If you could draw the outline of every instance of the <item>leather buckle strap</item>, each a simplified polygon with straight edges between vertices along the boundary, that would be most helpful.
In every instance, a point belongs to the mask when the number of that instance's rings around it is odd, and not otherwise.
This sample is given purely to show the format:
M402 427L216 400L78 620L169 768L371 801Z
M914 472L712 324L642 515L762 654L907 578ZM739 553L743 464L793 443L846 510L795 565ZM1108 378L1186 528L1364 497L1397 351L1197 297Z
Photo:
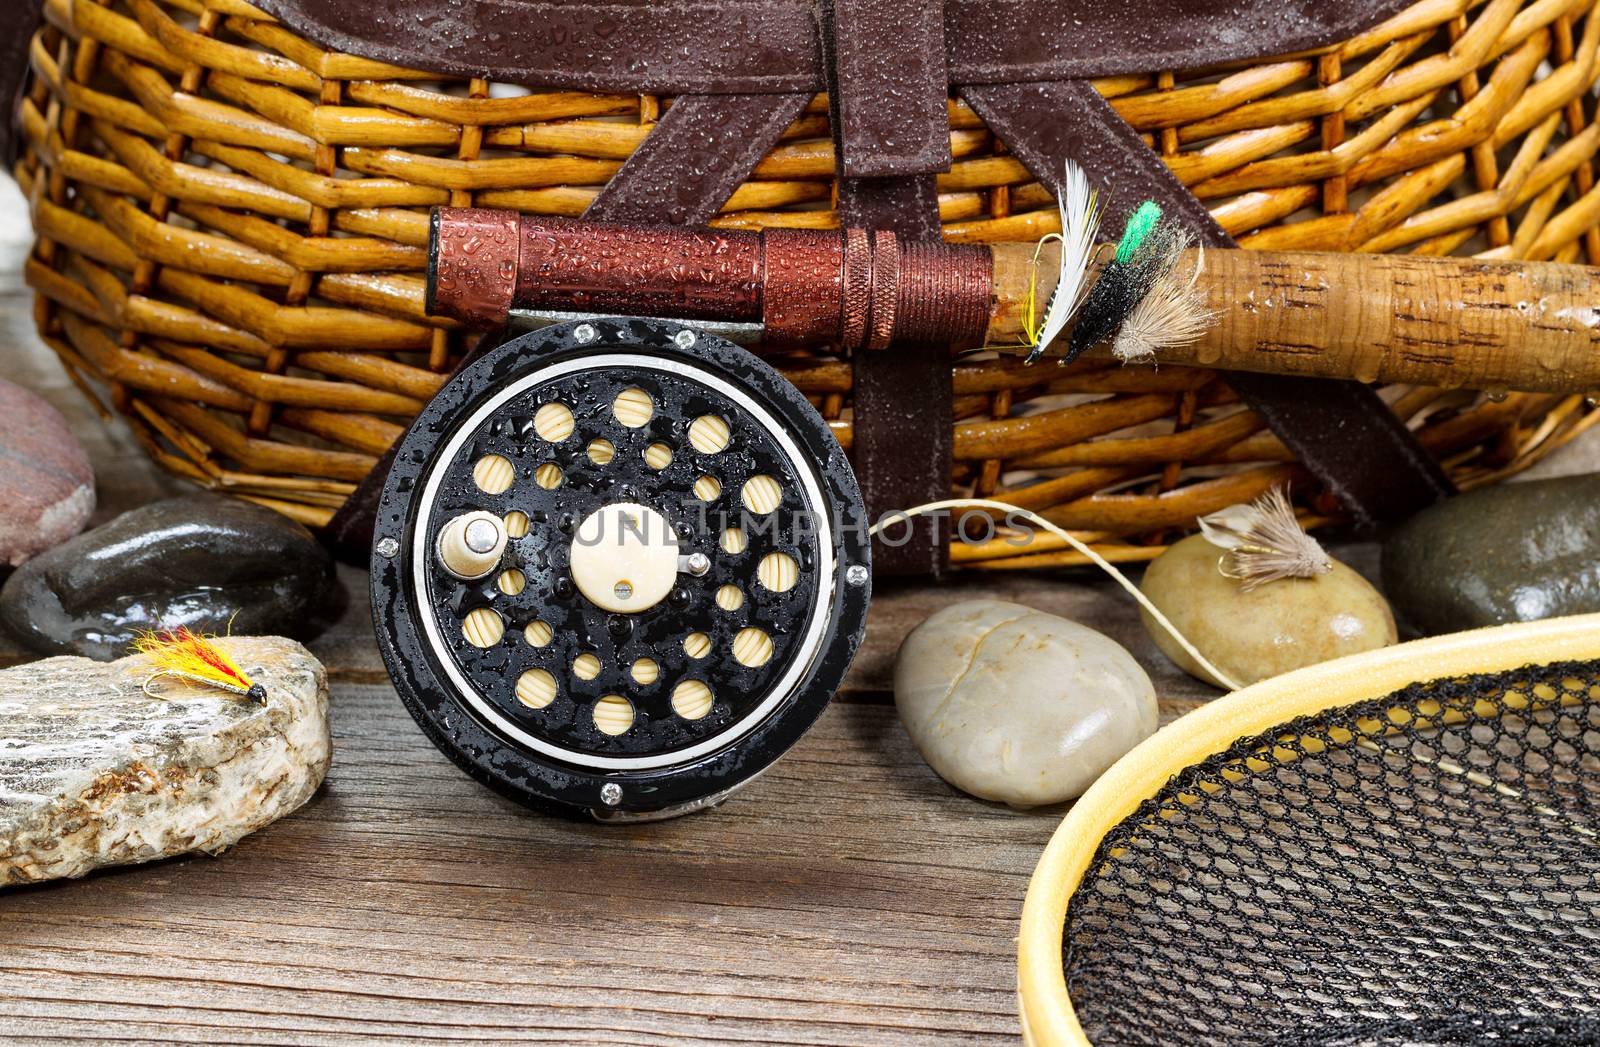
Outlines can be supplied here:
M583 216L591 220L700 226L709 222L808 104L811 94L692 95L679 97L588 208Z
M839 172L838 206L841 225L892 232L900 243L941 239L934 172L947 169L950 162L942 3L923 0L823 0L821 36ZM947 344L901 342L878 350L855 351L852 462L869 515L873 517L948 496L953 433L952 375ZM939 574L948 563L948 522L937 518L920 518L897 528L873 544L874 570L881 575ZM883 33L893 31L896 46L884 47Z
M853 179L899 177L948 171L952 160L948 131L948 73L943 0L825 0L824 50L840 177ZM893 34L892 45L884 37Z

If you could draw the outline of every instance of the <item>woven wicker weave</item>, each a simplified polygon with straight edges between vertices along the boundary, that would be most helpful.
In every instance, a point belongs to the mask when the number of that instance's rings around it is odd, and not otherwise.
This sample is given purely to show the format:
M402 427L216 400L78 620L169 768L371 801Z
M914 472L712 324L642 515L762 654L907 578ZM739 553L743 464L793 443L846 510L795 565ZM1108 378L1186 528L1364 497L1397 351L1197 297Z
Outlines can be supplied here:
M16 174L31 199L39 243L28 267L40 331L88 395L98 382L157 461L194 481L268 503L312 524L325 522L458 360L468 335L423 313L427 209L471 204L577 216L648 132L669 98L528 92L476 80L453 81L317 48L241 0L51 0L31 53L34 77L21 113L27 147ZM1325 52L1224 69L1108 79L1096 85L1245 247L1481 254L1490 257L1600 262L1600 190L1595 183L1598 0L1425 0L1378 28ZM981 357L957 365L954 490L1017 501L1091 537L1119 560L1152 556L1162 535L1303 471L1290 454L1211 372L1181 369L1031 369ZM1394 388L1391 402L1464 487L1492 481L1535 460L1594 420L1583 397ZM963 103L950 102L952 170L939 178L941 216L952 241L1030 240L1057 228L1053 201ZM727 226L831 226L834 165L824 100L815 100L717 219ZM850 366L820 354L774 360L850 441ZM994 542L957 549L957 560L1001 567L1071 562L1072 554ZM1311 498L1311 514L1334 512L1327 498Z

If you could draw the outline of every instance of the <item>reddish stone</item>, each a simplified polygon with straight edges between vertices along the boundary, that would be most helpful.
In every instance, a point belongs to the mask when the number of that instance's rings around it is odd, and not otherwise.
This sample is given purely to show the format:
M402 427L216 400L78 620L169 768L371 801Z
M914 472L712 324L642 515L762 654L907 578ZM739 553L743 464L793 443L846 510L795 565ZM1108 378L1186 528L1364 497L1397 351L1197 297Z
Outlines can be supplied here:
M85 526L95 506L94 477L86 453L59 412L35 394L11 382L0 380L0 561L15 566L77 534Z

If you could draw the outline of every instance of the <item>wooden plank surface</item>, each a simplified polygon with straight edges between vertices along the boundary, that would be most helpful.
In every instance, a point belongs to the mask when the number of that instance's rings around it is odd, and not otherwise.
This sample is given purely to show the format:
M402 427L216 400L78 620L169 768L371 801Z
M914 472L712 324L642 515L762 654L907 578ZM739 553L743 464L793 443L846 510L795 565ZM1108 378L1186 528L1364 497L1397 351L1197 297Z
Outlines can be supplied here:
M1132 603L1106 580L1084 573L961 575L942 585L886 583L877 590L865 645L840 699L784 761L722 808L668 824L598 827L535 816L473 784L430 746L398 703L372 641L364 571L341 568L348 605L311 646L331 669L335 758L326 786L308 806L219 857L178 860L0 894L0 1039L12 1043L208 1043L305 1044L515 1042L884 1044L1002 1042L1015 1039L1014 935L1028 875L1063 809L1018 812L966 798L937 779L912 748L890 705L894 653L906 632L937 607L978 596L1015 600L1088 623L1128 646L1156 681L1165 721L1215 694L1167 664L1146 637ZM119 420L100 420L32 331L32 303L19 275L29 242L21 198L8 181L0 186L0 328L7 375L39 391L66 413L97 466L101 504L96 520L185 487L153 471ZM1337 553L1370 574L1376 562L1372 546L1342 546ZM0 643L0 665L33 657Z
M214 1037L253 1043L351 1043L380 1034L418 1041L910 1043L1014 1034L1012 954L1016 912L1031 867L1058 814L1022 814L958 799L928 773L884 705L838 705L786 760L725 807L688 820L624 829L539 818L478 788L426 743L387 687L346 684L335 694L336 758L327 786L306 809L246 840L225 858L184 860L7 894L2 900L5 954L0 964L0 1026L25 1039L104 1034L157 1041Z

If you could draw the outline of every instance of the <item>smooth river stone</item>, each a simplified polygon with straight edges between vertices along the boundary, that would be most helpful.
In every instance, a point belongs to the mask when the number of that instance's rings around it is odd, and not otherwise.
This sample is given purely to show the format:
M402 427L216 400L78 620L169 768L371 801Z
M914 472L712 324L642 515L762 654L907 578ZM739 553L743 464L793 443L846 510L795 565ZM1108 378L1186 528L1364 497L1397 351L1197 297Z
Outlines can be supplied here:
M199 494L157 502L128 512L41 555L19 568L0 591L0 619L26 646L44 653L75 653L106 661L124 654L138 631L183 625L202 633L305 635L308 623L333 599L335 581L331 556L302 525L266 507L216 494Z
M1497 624L1600 611L1600 474L1588 474L1484 488L1461 495L1416 514L1389 537L1382 552L1380 577L1401 618L1423 634L1431 635Z
M1149 564L1139 588L1204 656L1240 686L1334 658L1391 645L1398 640L1394 617L1382 594L1353 569L1335 560L1331 571L1308 579L1288 578L1265 583L1245 593L1238 582L1221 574L1217 565L1223 551L1199 534L1178 541ZM1202 681L1221 687L1227 686L1204 671L1150 615L1141 609L1144 624L1153 641L1175 664Z
M86 454L61 415L40 397L16 384L0 379L0 562L15 566L77 534L87 523L95 507L94 476Z
M895 699L900 718L916 747L935 772L952 785L976 797L1025 808L1076 798L1121 755L1154 732L1159 722L1156 695L1147 674L1124 648L1104 635L1072 621L1009 602L973 599L937 611L908 635L899 652L895 672Z
M78 657L56 657L0 671L0 886L80 876L100 867L148 861L193 852L216 853L304 804L321 784L330 760L326 675L320 663L299 643L278 637L236 638L218 641L267 693L266 707L212 688L166 680L159 685L166 700L145 697L140 686L151 670L141 655L107 664Z

